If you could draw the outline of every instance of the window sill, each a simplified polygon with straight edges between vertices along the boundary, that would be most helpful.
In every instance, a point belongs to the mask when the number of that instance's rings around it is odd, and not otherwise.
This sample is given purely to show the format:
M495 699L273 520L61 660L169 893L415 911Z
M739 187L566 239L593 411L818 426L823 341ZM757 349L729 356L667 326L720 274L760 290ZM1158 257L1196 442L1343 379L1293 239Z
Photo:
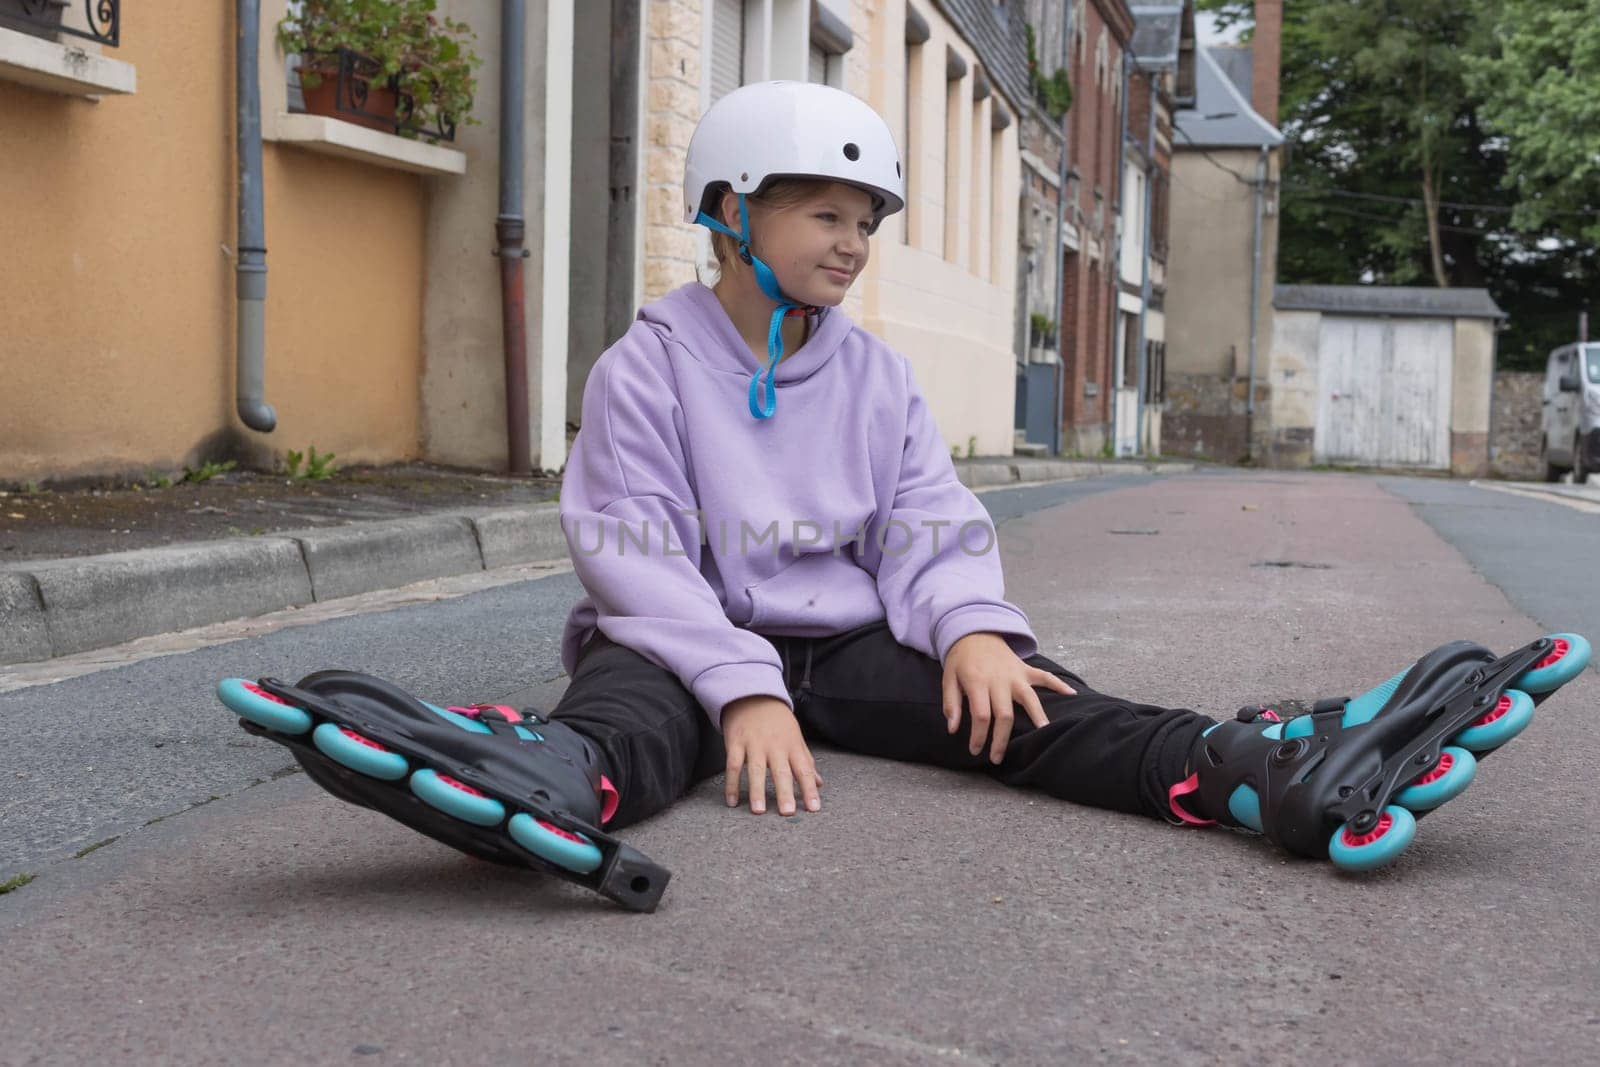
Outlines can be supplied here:
M0 29L0 79L53 93L91 98L109 94L133 94L136 88L136 68L131 64L108 58L73 45L64 45L8 29Z
M324 154L425 175L461 175L466 171L466 155L458 150L382 132L329 117L297 113L279 113L270 139Z

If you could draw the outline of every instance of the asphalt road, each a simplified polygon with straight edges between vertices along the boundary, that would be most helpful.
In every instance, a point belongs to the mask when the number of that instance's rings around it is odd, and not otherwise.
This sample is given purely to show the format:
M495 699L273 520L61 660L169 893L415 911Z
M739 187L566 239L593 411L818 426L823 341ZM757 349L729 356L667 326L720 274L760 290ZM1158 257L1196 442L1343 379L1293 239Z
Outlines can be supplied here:
M824 811L788 819L728 811L715 781L624 836L675 873L655 915L628 915L572 887L483 865L324 794L289 767L284 750L239 732L210 694L221 676L298 675L329 665L375 672L432 698L552 701L562 688L556 640L577 585L569 574L400 609L294 628L0 694L0 880L26 870L38 880L0 898L0 1063L538 1061L560 1063L1289 1062L1589 1062L1600 1047L1600 902L1593 671L1545 704L1529 732L1485 764L1468 792L1422 824L1416 842L1395 866L1361 878L1284 857L1251 835L1189 830L1066 804L949 773L822 750ZM1506 650L1552 628L1600 633L1594 552L1600 514L1459 483L1352 475L1230 472L1006 489L982 496L999 519L1010 596L1030 614L1044 650L1105 690L1225 716L1240 704L1357 692L1444 641L1465 636Z

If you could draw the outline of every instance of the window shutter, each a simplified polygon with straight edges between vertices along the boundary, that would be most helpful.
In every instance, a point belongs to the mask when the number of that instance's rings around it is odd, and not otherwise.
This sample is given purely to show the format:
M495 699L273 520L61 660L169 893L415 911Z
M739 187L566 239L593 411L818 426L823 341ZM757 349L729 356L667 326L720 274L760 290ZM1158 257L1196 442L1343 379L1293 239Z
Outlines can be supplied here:
M711 100L715 100L743 84L744 24L743 0L716 0L713 12L713 37L711 67Z
M827 63L828 55L822 48L813 43L809 48L808 73L808 80L815 83L827 84Z

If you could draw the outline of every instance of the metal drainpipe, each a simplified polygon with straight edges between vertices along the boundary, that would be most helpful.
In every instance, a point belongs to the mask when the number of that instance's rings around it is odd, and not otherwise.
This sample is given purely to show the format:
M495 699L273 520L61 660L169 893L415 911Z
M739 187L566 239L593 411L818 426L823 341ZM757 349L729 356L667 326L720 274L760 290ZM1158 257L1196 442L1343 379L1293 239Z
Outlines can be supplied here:
M1145 355L1148 317L1152 285L1150 262L1152 242L1152 218L1153 180L1156 170L1154 137L1156 125L1156 76L1154 71L1149 71L1146 76L1149 92L1148 101L1147 173L1144 193L1143 216L1143 244L1141 266L1141 308L1138 324L1136 354L1138 361L1136 419L1136 455L1144 455L1145 399L1147 384Z
M1069 159L1071 111L1069 107L1059 130L1063 140L1060 158L1055 237L1056 291L1054 295L1057 353L1055 372L1055 404L1052 422L1052 454L1059 457L1062 453L1062 426L1065 385L1065 313L1064 294L1065 282L1064 241L1066 193L1070 163ZM1063 12L1061 69L1070 71L1070 43L1072 35L1072 7L1067 5Z
M501 42L499 208L496 225L501 274L504 360L509 473L517 475L531 474L524 269L525 258L522 175L524 159L523 121L525 9L523 0L502 0Z
M264 329L267 267L265 257L259 64L260 0L236 0L236 124L238 176L238 222L236 268L236 412L248 428L264 433L271 432L276 426L276 411L264 400Z
M1266 181L1269 148L1263 144L1258 159L1254 198L1253 255L1251 286L1246 411L1246 457L1253 461L1255 454L1253 431L1255 404L1255 388L1260 278L1263 200Z
M1115 360L1119 334L1121 279L1121 241L1123 225L1122 199L1126 146L1127 97L1131 76L1130 58L1125 48L1121 55L1122 88L1117 117L1117 160L1114 178L1115 186L1113 236L1108 257L1108 275L1111 286L1109 334L1112 377L1117 380L1108 383L1110 388L1112 435L1112 458L1117 458L1119 421L1117 392L1122 387Z

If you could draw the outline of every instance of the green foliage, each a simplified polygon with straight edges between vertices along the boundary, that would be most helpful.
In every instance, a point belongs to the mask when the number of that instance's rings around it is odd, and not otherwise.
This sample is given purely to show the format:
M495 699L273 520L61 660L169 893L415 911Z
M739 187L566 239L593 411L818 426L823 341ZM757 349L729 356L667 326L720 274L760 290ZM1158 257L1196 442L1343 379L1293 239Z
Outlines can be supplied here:
M1029 315L1031 344L1049 346L1055 343L1057 322L1041 313L1034 312Z
M966 449L966 457L970 459L976 456L976 436L969 436Z
M1054 121L1060 122L1070 108L1072 101L1072 91L1069 73L1064 66L1058 67L1049 75L1041 74L1036 48L1036 35L1032 24L1025 24L1027 47L1027 57L1030 86L1037 100Z
M326 480L338 472L333 462L336 456L332 453L319 454L313 444L305 454L296 450L288 450L286 454L285 469L290 479Z
M437 0L302 0L298 14L292 11L278 24L277 39L284 52L301 55L301 84L311 89L338 72L338 51L341 47L370 59L379 69L379 78L392 81L397 91L411 98L415 105L404 133L435 125L478 124L470 116L477 87L474 71L483 62L466 43L475 37L469 25L436 15Z
M1595 161L1600 125L1581 108L1600 108L1600 60L1582 61L1585 34L1597 24L1559 21L1558 12L1595 9L1597 0L1341 0L1337 3L1284 5L1280 123L1289 149L1282 177L1278 281L1288 283L1427 285L1486 288L1511 318L1497 344L1500 367L1538 369L1549 349L1572 339L1578 311L1600 290L1600 242L1577 217L1559 212L1597 207L1594 187L1563 176L1579 154ZM1216 14L1220 29L1250 27L1251 0L1198 0L1198 9ZM1549 104L1563 117L1528 139L1543 109L1529 106L1522 115L1511 104L1543 87L1560 97ZM1497 78L1510 82L1503 94L1490 84ZM1528 206L1539 197L1545 212Z
M197 484L202 483L234 469L237 465L236 461L230 460L221 463L206 461L198 469L185 466L183 476L180 480L184 482Z
M0 884L0 895L6 894L22 887L35 880L36 875L26 873L18 875L7 881Z
M150 488L159 489L169 488L172 484L171 478L160 472L150 469L146 475L146 483Z
M1591 244L1600 244L1600 0L1503 0L1491 8L1488 52L1467 57L1468 83L1483 101L1478 112L1486 127L1506 137L1509 168L1502 184L1517 193L1513 224L1526 231L1571 221L1570 228Z

